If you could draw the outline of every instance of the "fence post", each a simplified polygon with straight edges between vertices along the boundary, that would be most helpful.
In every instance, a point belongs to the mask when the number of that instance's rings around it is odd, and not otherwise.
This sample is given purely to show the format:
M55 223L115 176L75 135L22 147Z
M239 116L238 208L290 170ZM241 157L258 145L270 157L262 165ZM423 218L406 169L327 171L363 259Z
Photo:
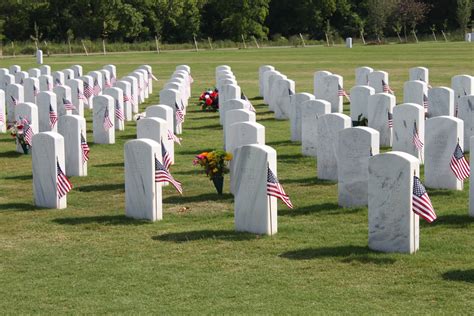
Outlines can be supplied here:
M208 42L211 50L213 50L212 41L211 43L211 39L212 38L208 37Z
M301 39L303 48L305 48L306 47L304 39L301 33L299 33L299 35Z
M243 43L244 49L248 48L247 47L244 37L244 36L245 35L241 34L242 41Z
M195 51L198 52L198 46L195 35L193 35L194 42L195 46Z
M68 39L69 54L70 55L72 55L72 49L70 41L70 39Z
M81 40L81 42L83 46L83 48L85 52L86 56L88 56L88 54L85 44L83 40Z
M103 53L103 55L106 55L106 52L105 39L102 39Z
M158 54L160 53L159 46L159 42L157 36L155 36L155 38L156 50Z
M443 36L445 40L445 42L448 42L447 38L444 32L444 30L441 30Z
M415 30L412 30L412 34L413 34L417 44L418 42L419 44L418 40Z
M256 38L255 37L254 35L253 38L257 48L259 49L260 47Z
M14 43L12 40L11 44L12 48L12 53L13 57L17 56L15 54L15 50Z

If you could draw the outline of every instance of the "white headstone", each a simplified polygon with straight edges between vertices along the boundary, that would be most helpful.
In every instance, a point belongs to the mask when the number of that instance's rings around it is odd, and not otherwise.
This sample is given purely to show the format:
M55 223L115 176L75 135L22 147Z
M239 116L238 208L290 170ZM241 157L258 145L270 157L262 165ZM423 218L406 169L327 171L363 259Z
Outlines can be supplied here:
M464 144L467 144L465 151L470 153L469 142L470 138L474 135L474 95L468 95L466 96L462 96L458 101L458 118L464 121Z
M64 85L65 83L65 73L62 71L55 71L51 74L53 78L53 83L55 87L57 86Z
M247 110L246 106L245 101L244 101L240 99L232 99L225 101L221 109L221 114L224 119L222 124L225 132L225 128L229 125L228 124L226 120L229 116L227 114L228 111L237 110Z
M263 74L267 71L276 69L273 66L269 65L263 65L259 67L259 94L262 98L264 94L264 85Z
M28 73L25 71L20 71L16 73L15 74L15 83L22 84L24 84L24 80L29 77Z
M417 80L425 82L427 84L429 84L429 72L428 68L424 67L414 67L409 69L409 80L412 81Z
M166 105L153 105L146 108L146 117L151 118L156 117L165 120L167 124L168 134L174 134L173 130L174 122L174 113L172 108ZM173 139L169 139L169 137L165 137L163 140L169 153L171 158L173 165L175 160L174 140Z
M9 74L6 74L2 76L0 84L0 88L6 92L8 85L15 84L15 79L13 75Z
M343 89L343 79L341 76L333 74L327 75L322 75L321 79L316 80L316 73L315 75L315 93L314 95L316 99L320 99L325 100L331 103L331 113L342 113L343 109L343 97L339 95L339 89Z
M104 88L103 76L101 72L99 71L92 71L87 74L87 75L92 77L93 81L93 87L97 84L99 88L100 92L96 95L100 95L102 92Z
M414 175L419 175L419 161L414 157L406 153L394 151L377 155L370 158L369 163L369 187L368 216L369 236L368 244L370 249L385 252L415 253L419 247L419 217L412 210L412 200L414 180Z
M454 94L455 104L456 106L458 103L459 98L466 95L470 95L474 94L474 77L469 75L458 75L451 78L451 87L454 91L455 95Z
M40 65L44 64L43 63L43 51L41 50L37 50L36 53L36 63Z
M32 148L32 167L33 181L34 203L36 206L50 208L63 209L67 207L67 194L60 198L59 197L57 188L58 184L58 164L63 173L67 175L65 168L65 158L64 139L60 134L53 132L43 132L33 136L33 142L37 145Z
M385 147L391 147L393 139L393 128L389 123L390 117L392 120L392 125L393 127L393 110L396 103L396 99L394 95L387 93L378 93L373 95L369 96L368 101L368 126L378 131L380 136L380 146Z
M80 65L74 65L70 67L74 72L74 78L78 78L83 76L83 67Z
M122 81L126 81L130 84L131 94L130 96L131 98L132 113L138 113L139 109L138 104L139 106L138 99L138 81L136 77L131 76L127 76L123 78L122 77Z
M310 156L317 157L317 126L319 117L325 114L331 113L331 106L328 101L317 99L304 101L301 106L302 127L302 154L306 156Z
M149 98L149 89L148 87L150 79L149 80L148 72L144 69L136 69L135 72L140 73L142 74L143 82L143 87L142 89L144 97L144 101Z
M404 103L414 103L419 105L425 108L425 111L427 111L427 104L428 100L427 98L428 92L427 85L424 81L416 80L414 81L409 81L405 82L404 87Z
M150 139L137 139L128 141L125 145L125 190L126 216L138 219L145 219L153 221L162 220L162 186L155 182L155 158L162 162L160 144Z
M383 71L374 71L368 74L369 83L368 85L375 89L375 93L380 93L384 92L384 83L389 86L389 77L387 72Z
M104 90L111 87L112 86L111 79L111 74L109 70L105 69L102 69L98 71L102 74L103 87L103 91Z
M355 85L364 85L364 86L368 85L369 81L368 75L375 70L372 69L374 68L364 66L362 67L356 68L355 73Z
M231 126L236 123L247 122L256 122L256 117L255 113L244 109L236 109L234 110L230 110L226 112L226 125L224 125L224 149L228 151L229 151L228 145L231 141L229 131L230 126Z
M307 93L298 93L290 96L289 116L290 120L291 128L291 141L302 141L302 104L307 101L316 99L313 94Z
M337 159L338 183L338 204L343 207L356 207L368 205L368 170L369 158L373 155L379 154L379 132L369 127L354 127L344 129L339 132L338 139Z
M103 69L108 70L110 75L110 79L112 86L115 83L117 76L116 66L112 64L108 64L103 67Z
M281 77L281 73L279 71L275 70L269 70L265 72L264 72L263 76L264 88L264 104L269 104L270 85L270 78L274 75L280 75Z
M83 100L84 102L84 108L88 109L92 109L92 99L94 95L92 91L94 84L94 78L88 75L86 75L78 78L83 81L83 91L85 94L85 98L88 100ZM86 88L87 90L88 88L89 92L87 95L85 92Z
M268 83L269 85L269 89L267 97L269 107L269 111L270 110L274 112L276 111L277 104L275 103L279 102L279 98L284 91L282 91L281 86L278 82L284 79L289 79L284 75L280 73L278 73L270 76ZM292 88L291 81L290 81L289 87ZM287 98L287 99L289 103L289 98ZM295 92L293 88L293 93Z
M337 181L337 151L339 131L351 127L351 120L349 116L339 113L331 113L319 117L317 124L317 175L319 179Z
M93 133L94 143L103 144L114 144L115 142L114 116L115 116L114 105L114 100L111 96L105 95L95 96L93 99Z
M405 152L423 161L424 154L424 146L419 150L415 145L414 141L415 130L418 135L419 140L424 144L424 132L425 128L424 109L423 107L417 104L409 103L405 103L395 107L393 111L393 150Z
M353 44L352 42L352 38L350 37L348 38L346 38L346 48L352 48Z
M52 76L50 75L42 75L38 77L39 81L39 87L40 91L52 91L53 89L54 84L54 80Z
M84 100L85 98L83 88L83 81L79 79L68 79L70 80L66 80L65 84L70 87L71 91L71 101L75 108L72 112L72 114L78 115L82 117L84 117Z
M316 97L317 90L319 94L319 92L323 83L323 78L327 76L332 74L331 72L323 70L324 71L318 71L313 74L313 93Z
M5 96L5 92L2 90L0 90L0 133L5 133L7 129L6 109Z
M269 146L252 144L239 147L235 150L234 161L233 163L234 167L233 176L231 180L235 198L234 206L235 226L236 230L259 234L274 235L277 231L277 202L275 197L271 197L267 195L267 183L268 167L277 177L276 162L276 151Z
M36 97L37 95L40 91L38 78L25 78L24 81L23 85L24 89L24 100L25 102L29 102L36 103Z
M115 83L116 87L122 90L123 98L123 104L125 117L126 121L131 121L133 117L132 118L132 113L131 92L131 83L127 81L121 80Z
M58 121L58 132L64 137L66 174L69 176L87 176L87 162L83 157L81 138L81 134L85 141L86 139L86 122L84 118L78 115L66 115L60 117Z
M9 70L10 74L15 75L16 73L21 71L21 66L17 65L11 65L9 68Z
M28 70L28 74L30 78L38 78L41 74L41 72L39 68L31 68Z
M7 111L7 122L14 122L15 120L15 112L17 105L24 102L24 89L22 85L16 84L11 84L6 87L5 99Z
M64 80L66 84L66 81L70 80L75 78L75 74L73 69L65 69L61 71L64 73Z
M40 70L42 75L51 75L51 67L48 65L43 65L39 67Z
M429 117L446 116L455 116L454 99L454 92L451 88L445 87L435 87L428 90L428 109Z
M470 176L469 196L470 206L469 215L472 217L474 217L474 176ZM473 135L470 139L470 148L474 148L474 137ZM471 170L472 169L472 163L470 163ZM472 162L472 157L471 160Z
M273 87L270 92L270 103L275 114L275 119L281 120L290 118L291 97L295 94L295 82L292 80L286 79L279 79L273 83Z
M39 132L45 132L50 131L57 132L57 122L54 118L54 114L58 119L57 102L57 97L55 93L50 91L43 91L38 94L37 99L38 112L39 128Z
M71 88L68 86L64 85L54 86L53 91L57 97L57 102L58 116L72 114L72 109L69 104L72 104L71 92Z
M145 90L144 78L143 73L139 72L133 72L128 75L137 79L137 91L138 101L140 104L144 102L145 101L145 97L144 88Z
M226 101L234 99L235 100L236 100L240 99L241 93L240 87L237 85L233 84L230 84L222 86L222 90L219 93L219 104L220 124L224 126L225 117L226 105Z
M350 91L350 114L352 122L358 122L364 118L368 119L368 109L369 97L375 93L374 89L369 86L365 85L363 86L354 86Z
M172 108L174 112L173 116L174 116L175 120L174 121L174 132L177 136L178 135L182 133L182 123L177 124L179 123L176 121L176 113L178 109L179 111L180 105L178 104L179 96L179 92L176 90L173 89L169 90L161 90L160 93L160 104L163 104L168 106Z
M114 106L115 116L114 121L115 129L123 131L125 126L125 122L124 121L125 117L123 103L123 92L120 88L114 87L110 88L106 88L103 93L103 95L107 95L111 96L114 100Z
M458 142L462 148L464 148L463 135L463 122L459 119L447 116L440 116L426 120L425 133L425 165L424 170L426 187L456 190L463 190L463 183L457 179L450 167L450 162Z
M137 139L150 139L156 142L165 148L168 153L172 152L174 158L174 144L168 140L168 126L167 122L163 119L156 117L146 117L137 121Z
M28 122L33 134L34 135L39 133L38 125L38 109L36 104L28 102L29 103L20 103L16 106L15 113L15 121L19 122L22 119L26 119ZM22 147L17 141L16 147L16 151L20 153L25 153ZM32 148L34 144L34 141L32 141Z

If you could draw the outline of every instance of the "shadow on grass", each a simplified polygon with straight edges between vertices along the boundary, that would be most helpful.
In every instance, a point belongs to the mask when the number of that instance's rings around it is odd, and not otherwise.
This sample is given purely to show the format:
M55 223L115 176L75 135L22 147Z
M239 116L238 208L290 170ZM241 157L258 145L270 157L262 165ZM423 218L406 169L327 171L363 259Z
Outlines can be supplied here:
M444 225L449 226L453 228L466 228L470 226L470 225L474 223L474 217L471 217L467 215L442 215L444 216L439 216L435 222L431 224L424 224L424 227L435 227L440 225Z
M195 175L202 174L202 171L203 170L195 168L197 169L185 171L172 171L172 174L175 175Z
M199 231L194 231L174 233L170 233L154 236L152 238L153 240L180 243L199 240L209 240L214 239L214 240L237 241L242 241L256 239L256 235L248 233L238 232L231 230L197 230Z
M469 269L467 270L453 270L446 272L442 274L442 278L445 280L452 281L459 281L463 282L474 283L474 269Z
M204 116L193 117L189 119L192 120L202 120L215 119L219 119L219 115L208 115L210 116L204 115L206 116L202 115ZM204 112L199 112L199 114L201 114ZM206 113L205 111L204 113Z
M262 112L258 112L257 115L265 115L272 114L273 116L274 112L270 111L260 111ZM257 121L259 120L261 119L257 119Z
M0 158L17 158L23 155L24 154L19 153L15 151L10 151L6 152L0 152Z
M97 223L95 224L108 225L115 225L119 226L134 225L140 225L152 223L150 221L140 220L129 218L123 215L114 215L112 216L101 216L79 217L75 217L59 218L52 220L54 222L58 224L65 225L83 225Z
M209 152L213 150L214 149L208 148L193 150L180 150L178 147L177 151L175 146L175 155L197 155L203 152Z
M5 204L0 204L0 210L3 211L33 211L38 208L34 205L25 203L3 203Z
M125 191L125 184L123 183L117 183L115 184L103 184L93 185L81 186L77 188L78 191L83 192L107 191L114 191L116 190Z
M119 135L118 138L121 139L135 139L136 137L136 135L132 134L121 134L123 135Z
M451 190L432 189L429 189L429 196L453 196L455 191Z
M315 213L322 214L338 215L339 214L348 214L357 213L363 210L363 208L354 208L350 209L341 207L335 203L324 203L320 204L291 209L286 208L278 210L278 216L297 216L310 215Z
M290 140L284 140L280 141L276 141L268 142L265 144L269 146L273 146L290 145L294 143Z
M4 142L6 143L10 143L10 142L14 144L15 142L16 141L12 138L7 138L3 139L0 139L1 144L2 143Z
M315 176L309 178L293 179L285 179L281 181L284 184L289 184L293 183L300 184L306 186L318 185L329 186L335 186L336 182L333 181L320 179Z
M374 255L380 254L371 250L367 247L355 246L349 246L330 247L314 248L308 248L287 252L280 254L280 257L292 260L307 260L327 258L343 258L340 262L349 263L354 262L367 263L380 265L393 264L396 260L392 258L374 257Z
M271 117L267 118L259 118L257 119L257 123L265 121L276 121L275 118ZM261 114L260 112L259 114Z
M205 194L198 195L192 196L185 196L187 195L179 196L171 196L164 199L163 198L163 203L174 203L181 204L194 202L215 201L226 201L231 200L233 199L233 195L229 193L225 193L221 195L219 195L216 193L207 193Z
M193 127L186 127L187 130L193 130L210 129L220 129L223 127L219 124L214 124L210 125L206 125Z
M296 154L284 154L277 156L277 160L282 162L293 163L300 161L300 159L305 158L302 154L298 153Z
M5 177L5 179L10 180L32 180L32 176L30 173L29 175L25 175L11 176Z
M94 167L102 168L113 167L124 167L124 163L122 162L118 163L112 163L97 165L91 166Z

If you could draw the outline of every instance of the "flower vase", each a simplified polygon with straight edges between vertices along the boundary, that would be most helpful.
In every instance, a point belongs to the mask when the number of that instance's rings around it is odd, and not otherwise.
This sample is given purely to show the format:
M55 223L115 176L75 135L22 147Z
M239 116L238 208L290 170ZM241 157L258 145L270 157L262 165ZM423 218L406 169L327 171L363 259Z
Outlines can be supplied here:
M22 149L24 153L24 154L28 155L29 153L30 146L26 144L21 144Z
M224 177L222 176L216 176L212 178L212 180L216 189L218 194L221 195L222 195L223 191L223 185Z

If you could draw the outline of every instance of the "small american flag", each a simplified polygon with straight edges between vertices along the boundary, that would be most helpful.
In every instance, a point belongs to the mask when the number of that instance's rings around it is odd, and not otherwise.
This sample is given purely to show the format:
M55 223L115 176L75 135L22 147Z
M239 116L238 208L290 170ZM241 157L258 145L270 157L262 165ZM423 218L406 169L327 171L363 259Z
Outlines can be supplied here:
M66 110L71 110L71 111L76 109L74 105L73 106L72 102L65 98L61 99L63 100L63 104Z
M350 101L350 97L346 91L344 90L340 84L338 84L338 96L346 97L348 101Z
M117 81L115 75L111 73L111 78L110 79L111 85L115 85L116 81Z
M100 94L101 90L100 85L99 87L98 81L96 78L94 81L93 91L92 89L93 93L93 95L98 96Z
M56 124L58 120L58 118L57 114L52 107L51 103L49 106L49 114L50 126L52 130Z
M283 188L274 174L268 166L267 169L267 195L275 197L281 200L282 201L292 210L293 206L289 197L285 192Z
M423 106L425 110L426 113L428 110L428 98L426 94L423 94Z
M48 88L49 91L52 91L53 89L53 85L50 83L48 78L46 78L46 84Z
M106 77L105 80L104 86L105 88L109 88L113 86L112 85L109 79L108 81Z
M244 93L245 92L241 92L241 99L245 101L246 101L247 107L248 105L249 110L255 113L256 113L256 110L251 103L247 97Z
M185 115L183 111L178 105L179 104L175 103L176 112L175 113L176 121L176 125L182 124L184 121Z
M182 138L177 137L173 132L173 131L168 129L168 140L171 140L179 144L180 146L181 144L181 142Z
M148 70L147 70L149 78L154 79L152 80L158 81L157 77L156 77Z
M455 150L452 157L451 156L450 167L451 169L454 173L457 179L461 180L459 181L463 181L466 179L470 176L470 168L469 163L466 159L464 155L463 151L458 142L455 149Z
M37 96L39 92L38 93L38 89L35 84L34 86L33 84L33 95L36 97Z
M89 147L85 138L81 132L81 143L82 157L83 163L87 162L89 159L90 148Z
M155 156L155 182L162 182L166 183L167 182L171 183L181 195L183 191L181 183L174 179L170 173L159 161Z
M21 121L24 125L24 139L27 145L32 146L32 139L34 135L33 131L28 120L26 119L21 119Z
M88 83L84 81L83 84L83 94L87 99L91 97L94 93L94 91Z
M388 128L393 128L393 114L389 112L388 113Z
M14 106L18 105L18 100L13 96L11 96L12 103Z
M424 145L419 136L418 131L416 126L416 122L414 123L413 134L412 141L415 146L418 150L420 150L422 149Z
M83 100L84 103L88 104L88 98L84 95L83 91L82 93L78 87L77 90L77 96L79 100Z
M104 116L103 125L104 129L107 130L113 127L114 126L111 120L110 120L108 107L106 107L104 112Z
M414 180L412 200L412 208L413 212L423 218L429 223L431 223L437 219L437 217L430 199L426 190L421 181L418 177L414 176Z
M4 125L5 123L5 116L4 111L2 108L0 111L0 125Z
M388 83L387 83L383 80L382 79L382 84L383 92L386 93L394 94L394 92L391 88Z
M123 94L123 102L132 102L131 97L125 94Z
M163 140L161 140L162 158L164 166L168 171L172 163L171 157L168 151L167 151L165 146Z
M119 101L117 100L115 100L115 118L120 121L124 121L125 119L124 113L120 107Z
M68 179L65 174L62 170L59 164L59 161L57 161L57 189L58 197L59 199L66 195L72 188L72 184L71 183Z
M56 78L55 81L55 86L62 86L61 82L59 78Z

